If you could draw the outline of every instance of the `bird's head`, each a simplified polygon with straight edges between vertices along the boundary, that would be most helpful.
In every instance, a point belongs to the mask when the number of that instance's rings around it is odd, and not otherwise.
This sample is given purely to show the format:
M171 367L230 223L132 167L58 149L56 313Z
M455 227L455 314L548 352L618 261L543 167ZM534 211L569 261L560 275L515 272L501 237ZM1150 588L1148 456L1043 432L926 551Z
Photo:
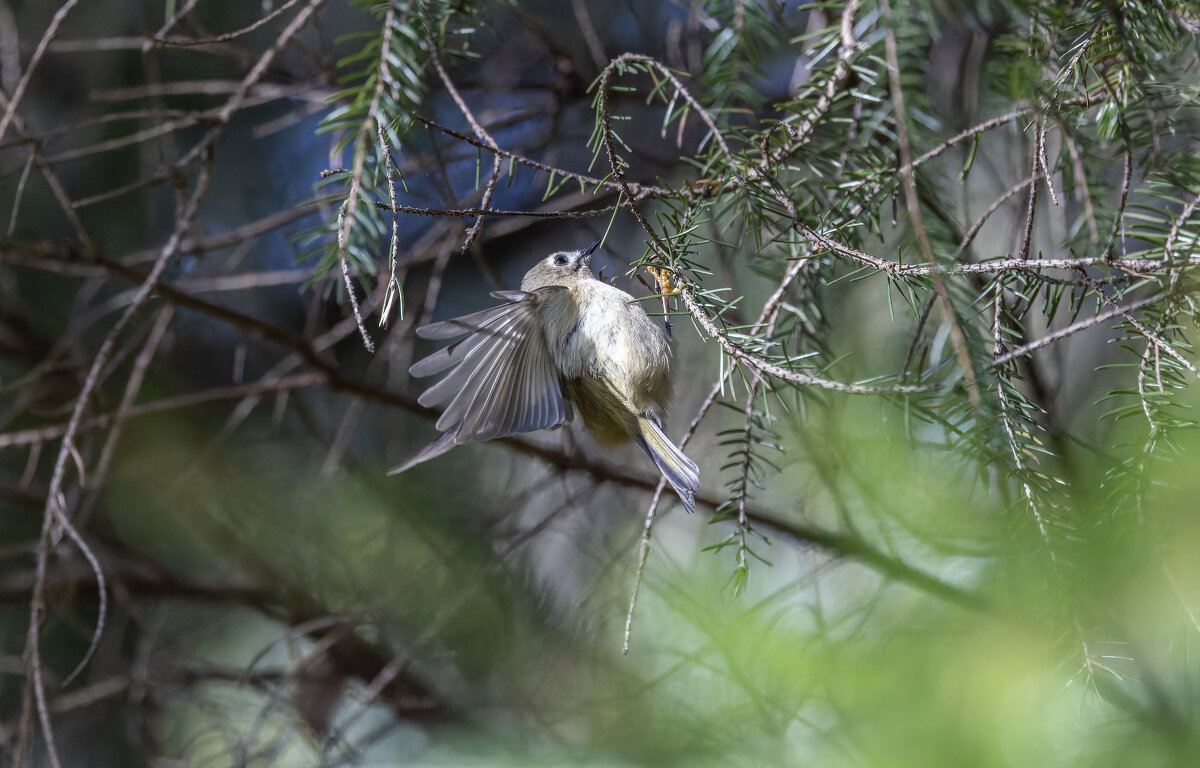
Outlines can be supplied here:
M591 268L591 255L599 245L599 240L586 248L575 251L555 252L540 260L527 272L522 281L521 290L531 291L548 286L569 286L580 280L595 279L595 275Z

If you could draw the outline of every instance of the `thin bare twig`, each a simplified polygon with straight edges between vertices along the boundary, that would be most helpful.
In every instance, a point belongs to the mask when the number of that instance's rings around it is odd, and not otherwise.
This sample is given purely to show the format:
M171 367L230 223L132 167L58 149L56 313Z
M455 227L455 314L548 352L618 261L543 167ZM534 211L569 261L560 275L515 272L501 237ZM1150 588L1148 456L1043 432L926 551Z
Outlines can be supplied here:
M1120 313L1124 319L1161 352L1171 357L1196 376L1200 378L1200 369L1171 346L1162 341L1158 334L1150 330L1133 315L1131 309L1127 307L1120 307ZM1081 280L1107 304L1116 307L1116 301L1107 295L1100 283L1080 270Z
M895 30L889 25L885 30L885 47L889 80L896 126L896 133L905 203L915 236L923 258L928 265L936 266L937 262L924 225L915 181L907 123L908 119L901 83ZM931 277L949 329L951 342L964 379L971 404L977 414L982 414L982 403L977 377L968 347L966 335L940 273L934 273ZM881 0L881 8L885 17L890 21L892 13L888 0Z
M300 2L300 0L288 0L279 7L270 13L247 26L240 29L211 38L195 39L188 39L168 38L148 33L144 36L158 47L187 47L220 44L236 39L252 32L264 26Z
M167 305L157 313L148 335L128 377L122 399L111 419L111 425L92 476L93 482L76 518L76 524L84 528L104 484L119 441L123 425L140 391L151 363L159 348L175 312L174 305Z
M63 184L51 168L44 163L35 161L38 168L65 216L70 224L85 254L95 253L95 247L87 229L80 218ZM12 126L25 138L29 138L30 134L19 114L14 110L12 114ZM8 107L11 103L4 94L0 91L0 106Z
M205 163L196 181L196 186L176 224L175 229L153 267L144 280L136 298L105 337L95 356L74 407L56 459L48 488L43 527L37 550L37 574L30 598L30 622L26 645L27 661L33 697L36 703L51 762L55 767L59 764L46 702L40 650L40 628L45 608L43 592L54 530L66 520L62 491L68 458L74 450L74 440L92 393L99 384L100 376L122 332L150 296L159 278L176 252L184 234L191 226L207 189L211 171L209 163Z
M1066 131L1062 131L1063 139L1071 159L1074 180L1076 185L1076 198L1082 202L1085 220L1087 224L1090 240L1093 245L1099 245L1099 232L1090 190L1088 185L1086 171L1081 156L1074 140Z
M11 237L15 231L18 215L26 184L31 173L38 156L39 148L35 146L29 153L20 175L14 197L9 223L6 234Z
M384 164L389 197L392 208L392 225L389 252L389 273L383 306L380 313L379 327L386 329L394 302L398 296L402 296L402 290L397 279L397 267L399 243L398 227L399 221L391 155L382 120L377 119L376 124L382 164ZM403 303L401 303L401 316L403 316Z
M1006 202L1027 186L1033 184L1041 178L1041 174L1035 174L1015 185L999 197L995 199L964 235L959 246L959 252L964 251L974 240L976 236L990 217L997 210Z
M879 386L845 383L807 374L778 365L751 353L731 340L713 321L695 299L694 289L685 283L679 295L698 324L709 336L718 342L729 356L761 373L800 385L848 394L909 394L933 391L933 385L901 385Z
M403 213L408 213L425 216L454 218L468 216L481 218L485 216L545 218L556 219L574 219L591 218L612 213L615 205L610 205L578 211L559 208L552 208L544 210L506 210L487 207L480 207L459 209L427 208L396 203L387 204L378 201L375 206L381 210Z
M621 653L628 655L630 649L633 621L639 594L650 549L652 529L666 485L666 478L659 478L645 516L642 535L639 542L638 559L626 617ZM773 334L779 311L792 283L810 261L806 258L791 261L776 289L765 303L755 326L765 328L765 337L769 339ZM734 370L730 366L709 391L678 444L681 449L685 448L698 429L699 425L716 401Z
M808 141L820 120L828 113L838 92L844 88L850 71L850 60L859 47L853 34L854 20L862 0L850 0L842 10L839 29L840 39L836 63L832 74L826 82L825 87L811 109L801 117L798 125L788 127L789 139L786 145L773 153L767 153L765 142L770 139L771 132L764 133L763 156L761 167L765 170L775 165L801 145Z
M368 352L374 353L375 349L374 343L366 327L352 279L347 256L347 251L349 246L348 239L352 225L353 216L346 217L348 209L352 211L353 204L357 199L358 183L352 182L350 195L339 210L337 221L337 232L338 260L345 289L352 308L352 313L358 326L359 332L364 345Z
M598 70L603 69L607 63L607 59L602 41L589 14L585 0L571 0L574 14L578 23L593 62Z
M1056 551L1052 543L1047 522L1025 474L1026 470L1022 455L1022 450L1017 441L1010 414L1010 406L1005 382L998 382L996 389L999 406L999 416L1006 437L1007 445L1029 509L1033 516L1040 534L1052 561L1057 562ZM1002 325L1003 305L1003 286L1001 282L997 282L994 289L995 297L993 303L993 355L995 360L1004 356Z
M1193 214L1200 203L1200 195L1194 195L1191 200L1187 203L1173 223L1164 244L1164 260L1168 262L1173 261L1175 257L1174 250L1175 246L1183 227ZM1197 239L1193 234L1191 241L1192 251L1196 251Z
M1030 185L1023 231L1018 252L1018 258L1022 260L1028 260L1035 226L1037 209L1037 184ZM1033 164L1032 175L1037 175L1040 163L1037 150L1035 148Z
M164 38L178 22L189 14L190 14L200 0L186 0L183 7L164 22L163 26L158 29L151 37L154 38ZM137 42L143 53L150 51L153 46L152 41L141 37Z
M485 143L492 152L493 157L492 168L485 185L480 207L485 211L489 209L492 197L501 174L502 167L498 144L487 130L482 127L447 73L441 61L436 44L432 37L427 37L430 53L430 58L443 84L466 120L470 125L477 138ZM460 252L466 254L481 233L485 217L481 212L467 232Z
M16 114L17 109L34 75L36 69L51 42L57 34L60 27L73 8L78 4L79 0L66 0L55 13L40 40L19 82L9 98L3 114L0 118L0 141L2 141ZM57 756L53 755L52 759L57 762Z
M614 191L622 190L622 186L616 182L603 179L553 166L501 147L493 147L470 135L452 129L420 116L415 116L416 120L433 129L473 146L493 152L512 161L549 174L553 177L568 178L579 182L584 186L590 186L598 190L602 188ZM647 197L671 197L677 193L663 187L636 182L628 181L627 186L638 201Z
M989 367L995 368L1043 347L1114 318L1157 304L1165 299L1168 294L1161 293L1132 302L1128 305L1116 306L1063 328L1049 333L1036 340L1004 353L992 360Z
M1037 122L1037 155L1053 205L1059 205L1058 197L1053 184L1053 172L1049 165L1046 146L1047 120L1044 116L1040 116Z

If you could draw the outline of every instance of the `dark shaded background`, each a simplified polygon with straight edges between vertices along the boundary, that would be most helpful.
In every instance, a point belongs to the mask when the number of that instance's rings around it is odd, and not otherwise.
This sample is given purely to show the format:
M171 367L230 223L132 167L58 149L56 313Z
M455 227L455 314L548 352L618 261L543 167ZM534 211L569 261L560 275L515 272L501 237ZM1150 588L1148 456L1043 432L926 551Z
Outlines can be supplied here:
M344 189L321 174L353 162L339 135L318 132L362 33L380 29L361 6L331 1L279 56L215 144L209 190L162 283L118 340L86 415L116 413L129 381L145 374L118 429L84 420L62 501L105 576L107 603L97 652L76 680L60 684L87 651L100 610L94 569L61 529L41 536L55 453L93 358L173 230L199 176L173 167L214 126L210 116L297 11L229 42L190 48L149 44L170 13L187 10L169 34L203 39L247 26L280 3L111 1L70 7L0 145L0 211L17 210L0 261L0 766L49 764L31 705L27 646L39 540L50 542L40 654L57 749L64 765L910 765L1182 765L1195 755L1196 607L1194 434L1173 433L1173 460L1147 469L1146 482L1162 488L1151 509L1109 513L1108 467L1137 459L1144 424L1103 420L1099 399L1126 379L1097 365L1131 361L1107 324L1073 337L1042 357L1031 391L1075 508L1102 510L1066 536L1087 541L1066 566L1047 551L996 458L958 445L952 425L915 421L909 400L803 390L770 402L778 452L757 499L752 577L736 591L734 549L707 550L739 531L729 519L709 521L733 477L725 430L740 430L745 386L735 382L687 449L702 468L704 505L690 517L665 495L633 625L631 654L620 654L643 522L657 478L635 449L608 455L575 425L509 445L470 445L393 479L384 473L436 435L406 368L429 349L412 335L415 324L488 306L487 291L515 287L534 258L608 235L599 262L637 297L649 292L626 272L645 253L644 233L626 211L579 218L488 217L475 244L462 252L471 217L398 217L404 312L377 329L391 219L380 210L351 263L375 353L364 350L330 246ZM553 166L602 177L609 171L588 146L596 118L588 88L611 55L642 51L682 73L710 107L728 106L730 132L757 129L809 77L813 51L798 39L838 18L791 3L749 4L767 20L758 63L739 77L748 96L706 87L705 57L739 3L617 2L483 3L468 41L475 59L442 52L454 83L501 146ZM1021 27L1020 4L934 4L912 86L930 134L944 138L1026 101L996 85L1017 66L995 39ZM846 382L902 370L917 315L885 280L855 280L848 265L818 269L788 312L818 313L824 372ZM399 202L436 210L477 206L491 158L475 147L417 122L393 150L404 175ZM644 92L615 95L634 180L674 186L696 177L689 161L706 135L699 119L662 131L662 105L646 106ZM698 252L712 282L746 298L725 319L748 323L776 284L785 249L741 236L734 220ZM1000 129L979 151L971 177L944 187L965 222L1028 174L1028 125ZM677 390L669 434L679 436L728 362L687 317L675 317ZM494 209L580 211L615 203L613 190L585 194L571 181L547 201L548 175L520 165L498 183ZM35 1L0 7L0 81L10 96L58 7ZM1011 252L1024 218L1023 202L1000 210L975 245L986 257ZM1041 218L1034 245L1051 253L1077 232L1077 199ZM457 132L471 128L428 69L422 115ZM905 246L885 202L881 235L860 246L890 258ZM1122 168L1101 162L1095 185L1111 196ZM44 166L76 205L77 227L54 197ZM960 145L945 156L952 179L969 151ZM590 51L581 5L603 49ZM945 337L930 331L931 358L945 352ZM879 10L868 2L858 20L869 27Z

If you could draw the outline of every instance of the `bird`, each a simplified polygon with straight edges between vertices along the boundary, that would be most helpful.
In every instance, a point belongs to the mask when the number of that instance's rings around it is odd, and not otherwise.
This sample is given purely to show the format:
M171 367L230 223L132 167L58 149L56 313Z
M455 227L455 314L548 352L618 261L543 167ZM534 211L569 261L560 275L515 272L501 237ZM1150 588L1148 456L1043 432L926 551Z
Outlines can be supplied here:
M698 467L664 433L663 426L671 390L670 363L672 352L668 334L650 319L632 295L596 277L590 262L598 241L580 250L554 252L536 262L523 277L519 290L496 291L490 295L504 303L465 316L424 325L416 330L417 337L435 341L459 339L413 364L408 371L416 378L449 372L420 395L417 402L426 408L450 400L435 425L442 434L413 458L389 471L392 476L447 452L457 445L557 427L573 418L575 410L596 441L609 450L633 441L647 454L689 511L693 511L700 480Z

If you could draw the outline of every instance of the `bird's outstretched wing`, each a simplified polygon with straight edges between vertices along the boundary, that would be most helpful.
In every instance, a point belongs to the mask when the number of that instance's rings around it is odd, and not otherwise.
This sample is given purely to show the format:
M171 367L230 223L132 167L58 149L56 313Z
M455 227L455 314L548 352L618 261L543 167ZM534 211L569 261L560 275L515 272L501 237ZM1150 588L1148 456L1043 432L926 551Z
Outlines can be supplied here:
M427 376L449 370L448 374L418 397L418 403L427 406L450 400L436 427L445 434L397 472L433 457L460 443L486 440L553 427L567 418L568 412L557 367L547 343L538 310L540 302L564 299L567 288L555 285L532 292L504 291L492 295L507 300L504 304L466 316L423 326L416 333L423 338L438 340L465 337L414 364L409 371L415 377Z

